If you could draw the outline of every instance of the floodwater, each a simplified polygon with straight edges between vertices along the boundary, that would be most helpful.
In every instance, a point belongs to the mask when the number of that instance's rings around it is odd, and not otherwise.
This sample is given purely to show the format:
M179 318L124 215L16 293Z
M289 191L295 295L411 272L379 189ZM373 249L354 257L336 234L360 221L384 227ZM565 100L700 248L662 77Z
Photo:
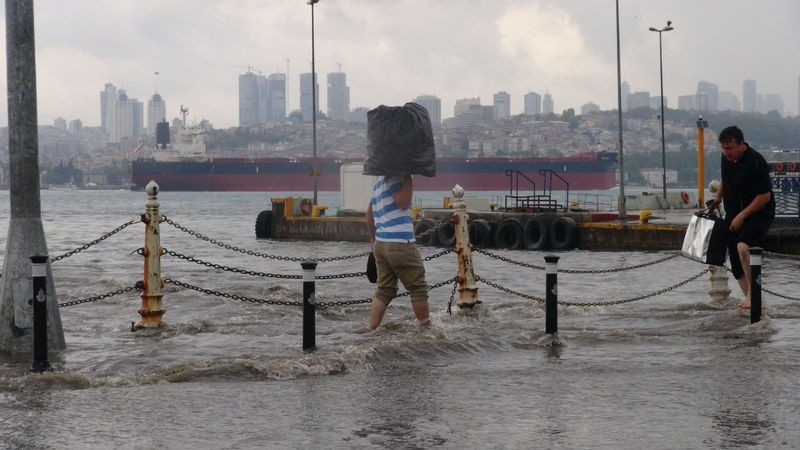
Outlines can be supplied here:
M620 306L559 308L559 346L545 336L543 305L480 285L481 307L470 314L446 311L451 285L431 291L432 323L427 329L417 326L407 297L394 300L382 327L372 333L366 330L367 306L352 306L317 309L317 351L302 352L301 308L247 303L169 286L165 289L166 328L132 334L130 323L138 319L139 298L134 292L60 310L68 349L50 357L55 373L30 375L30 355L0 356L0 447L121 448L349 448L353 447L452 448L771 448L800 446L800 304L765 294L767 319L751 327L748 315L730 304L713 304L707 292L711 284L706 276L659 296ZM367 244L330 242L279 242L254 239L254 222L270 195L253 193L167 193L160 194L161 212L182 225L235 246L276 255L324 257L367 251ZM99 191L44 192L42 196L43 220L51 256L60 255L140 215L146 199L144 193ZM52 265L60 302L116 290L142 279L142 257L130 253L143 245L144 227L138 223L90 249ZM560 300L594 301L630 298L676 284L705 268L680 257L650 268L608 274L558 276ZM213 290L263 299L301 301L302 282L229 273L166 256L162 258L164 276ZM217 264L264 272L300 275L300 264L238 254L197 239L163 223L161 246ZM476 272L482 277L531 295L544 296L544 273L475 255ZM577 252L561 253L560 268L608 268L633 265L665 257L669 252ZM764 286L787 295L798 296L797 261L764 258ZM368 298L374 287L364 278L318 281L318 302ZM456 258L452 253L425 263L430 284L455 276ZM319 265L319 275L363 270L366 258ZM496 252L517 260L543 265L544 252ZM0 210L0 250L5 248L8 209ZM8 205L8 192L0 192L0 204ZM322 200L333 205L337 200L324 194ZM742 296L732 279L733 296ZM424 256L439 250L422 248Z

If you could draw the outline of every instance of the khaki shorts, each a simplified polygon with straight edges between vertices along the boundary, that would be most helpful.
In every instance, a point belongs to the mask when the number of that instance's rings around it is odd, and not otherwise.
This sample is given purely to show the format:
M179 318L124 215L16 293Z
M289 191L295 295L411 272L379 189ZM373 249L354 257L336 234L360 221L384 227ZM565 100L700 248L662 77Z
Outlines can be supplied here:
M405 288L410 292L412 302L428 301L428 290L425 278L425 269L421 255L415 243L400 243L375 241L373 249L378 275L375 297L388 305L397 294L397 281L400 280Z

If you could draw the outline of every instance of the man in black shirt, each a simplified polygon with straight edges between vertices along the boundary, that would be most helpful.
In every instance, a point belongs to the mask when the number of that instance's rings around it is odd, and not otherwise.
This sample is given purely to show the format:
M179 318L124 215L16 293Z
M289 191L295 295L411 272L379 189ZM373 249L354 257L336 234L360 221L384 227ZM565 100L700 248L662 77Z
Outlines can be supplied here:
M723 202L725 210L725 220L731 232L728 248L733 276L737 279L745 297L739 305L743 308L750 308L750 268L749 247L754 246L761 246L775 215L775 203L770 180L768 166L764 158L745 142L742 131L737 126L731 126L724 129L718 137L722 149L721 168L721 184L712 201L711 205L712 209Z

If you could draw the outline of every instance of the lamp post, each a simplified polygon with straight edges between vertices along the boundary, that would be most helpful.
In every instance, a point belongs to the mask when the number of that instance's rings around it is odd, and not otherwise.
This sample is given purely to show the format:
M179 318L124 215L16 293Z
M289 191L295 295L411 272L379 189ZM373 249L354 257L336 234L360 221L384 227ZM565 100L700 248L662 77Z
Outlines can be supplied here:
M621 68L620 45L619 20L619 0L616 0L616 28L617 60L618 90L618 126L619 138L618 142L620 161L620 192L618 200L619 219L623 220L627 219L625 192L625 175L624 164L622 120L622 105L621 82Z
M667 26L661 29L650 27L649 30L653 32L657 32L659 35L659 50L660 72L661 96L661 118L662 152L662 193L665 200L666 200L666 171L665 148L664 116L664 102L663 79L663 68L662 45L662 40L661 36L662 32L670 31L674 29L671 25L671 21L667 20Z
M320 1L318 0L308 0L307 4L311 6L311 17L312 65L312 77L311 81L312 87L312 137L313 153L312 166L313 188L313 204L318 204L317 162L317 149L316 126L316 112L317 108L316 101L316 84L315 61L314 28L314 5Z

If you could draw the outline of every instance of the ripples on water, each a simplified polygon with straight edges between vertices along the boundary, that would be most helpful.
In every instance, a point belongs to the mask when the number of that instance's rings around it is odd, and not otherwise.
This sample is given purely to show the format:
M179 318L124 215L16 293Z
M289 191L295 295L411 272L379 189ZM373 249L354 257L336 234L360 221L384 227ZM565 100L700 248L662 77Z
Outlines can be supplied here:
M367 306L336 307L317 311L317 352L303 354L300 308L253 304L227 300L169 286L165 290L166 328L131 334L130 322L138 319L139 298L131 294L61 310L68 350L50 358L58 373L28 376L29 356L0 358L0 442L9 447L361 447L631 447L666 448L800 445L797 379L800 305L768 296L767 320L750 327L749 316L731 305L712 305L707 294L709 283L706 276L673 292L625 306L560 308L558 346L543 334L544 316L541 306L480 285L481 309L475 314L445 314L450 286L432 291L433 326L419 329L406 298L394 301L380 330L366 332ZM257 212L266 207L267 195L238 193L163 193L162 212L183 225L233 245L275 254L329 256L362 252L366 244L255 241L253 227ZM91 240L140 214L145 198L142 192L43 192L43 217L50 253L55 256ZM92 249L53 265L60 302L126 287L141 278L141 256L128 254L143 244L143 226L136 225ZM561 300L587 301L628 298L669 286L702 270L702 265L676 258L650 269L606 275L559 275L559 293ZM265 279L225 273L165 256L161 261L165 276L220 291L273 300L302 300L300 281ZM225 265L261 271L300 274L299 264L239 255L197 240L163 223L163 247ZM475 255L475 265L480 276L532 295L544 296L544 274ZM658 259L667 253L597 252L575 251L561 254L560 267L587 268L626 266ZM318 282L318 301L369 298L374 287L363 278ZM797 296L797 262L766 259L765 283L778 292ZM430 284L455 275L454 254L427 263ZM320 264L319 274L363 271L364 260ZM543 252L503 252L506 256L542 265ZM2 210L0 239L5 242L8 210Z

